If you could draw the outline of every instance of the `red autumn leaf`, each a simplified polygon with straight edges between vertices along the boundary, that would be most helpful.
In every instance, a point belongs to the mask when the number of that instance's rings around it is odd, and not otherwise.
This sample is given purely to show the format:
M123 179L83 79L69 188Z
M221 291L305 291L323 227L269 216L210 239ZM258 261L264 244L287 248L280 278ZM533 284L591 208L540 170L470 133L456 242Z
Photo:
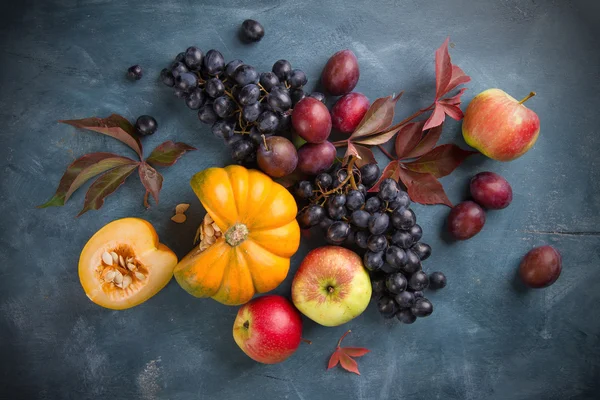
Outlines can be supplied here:
M360 159L361 158L355 146L352 142L348 141L347 145L347 149L342 161L342 165L346 165L349 161L351 157L356 157Z
M440 103L436 101L434 109L428 120L426 122L422 130L427 130L443 124L445 117L444 107Z
M392 127L386 130L369 136L363 137L352 141L355 143L366 145L378 145L386 143L399 131L399 127Z
M442 97L447 92L447 88L452 78L452 66L451 59L448 52L449 36L442 45L435 51L435 63L436 85L436 100Z
M97 210L102 207L105 198L116 190L138 166L134 164L132 165L123 165L112 169L103 174L91 185L86 194L83 208L77 216L79 217L89 210Z
M422 121L418 122L410 123L404 126L400 129L396 138L395 145L395 149L397 158L401 159L408 153L414 149L421 140L423 133L422 134L424 123L425 122Z
M448 175L455 169L468 157L478 152L466 150L464 150L453 144L444 144L435 148L413 162L405 163L404 166L412 171L424 173L430 173L437 178L440 178Z
M462 120L464 116L464 115L462 111L459 106L455 105L450 105L442 104L445 114L458 121Z
M350 372L352 372L358 375L360 375L357 362L345 353L344 354L343 349L339 349L342 350L340 356L340 365L346 370Z
M349 139L354 139L375 134L389 127L393 121L394 115L394 110L397 102L404 92L394 97L390 96L383 98L379 98L375 100Z
M147 201L147 197L148 193L151 194L154 199L156 204L160 203L159 202L159 194L162 187L163 179L162 175L146 162L142 162L139 167L139 173L140 179L146 190L146 195L144 200L144 204L148 209L149 205Z
M180 142L166 141L155 148L146 160L146 162L155 166L171 166L182 156L188 151L198 150L197 149L184 143Z
M452 204L448 198L440 182L430 173L422 173L416 172L403 168L399 169L399 178L406 187L409 195L412 200L421 204L443 204L452 207Z
M116 114L114 114L106 118L93 117L76 120L61 120L59 122L71 125L78 128L90 130L110 136L126 144L135 151L139 155L140 159L143 157L143 152L141 143L137 135L135 128L128 120L121 116Z
M346 347L341 347L341 341L352 331L348 330L339 340L336 349L330 358L328 364L328 369L332 368L339 364L347 371L355 373L360 375L357 362L351 357L359 357L364 355L370 351L366 348Z
M414 158L419 157L427 153L434 148L440 137L442 133L443 128L443 124L442 124L427 131L421 140L414 149L404 156L404 158Z
M344 347L343 349L344 353L352 357L359 357L364 355L369 352L371 351L365 348L348 347Z
M336 349L333 354L332 354L328 363L328 368L326 369L330 369L334 367L339 363L340 359L340 352Z
M348 147L345 155L343 160L343 164L346 165L351 155L356 157L355 165L359 168L367 164L376 162L375 158L372 151L368 148L364 146L352 144L351 142L348 142Z
M471 81L471 78L467 75L464 72L461 68L453 64L452 67L452 77L446 89L446 93L450 92L458 86L467 83ZM464 92L465 89L461 90ZM462 92L458 95L462 94Z
M468 89L464 88L463 88L458 91L458 93L453 96L449 98L445 98L438 101L443 104L454 105L460 105L461 103L461 97L463 93Z
M378 192L381 184L385 179L390 178L398 181L399 177L399 171L401 168L399 161L393 160L386 166L382 172L380 177L377 181L367 192Z

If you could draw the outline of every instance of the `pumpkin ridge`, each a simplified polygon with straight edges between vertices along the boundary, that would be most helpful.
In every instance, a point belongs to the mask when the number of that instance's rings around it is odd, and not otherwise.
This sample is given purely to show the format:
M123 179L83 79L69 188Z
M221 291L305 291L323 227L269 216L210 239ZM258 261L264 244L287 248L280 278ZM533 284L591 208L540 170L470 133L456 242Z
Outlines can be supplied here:
M232 181L232 176L230 173L234 166L230 166L225 168L226 173L228 178L227 181L229 184L231 191L231 192L234 197L236 193L233 188ZM236 211L237 219L236 223L237 221L239 224L239 220L243 217L240 216L240 211L238 207L237 201L234 199L233 203L234 203Z
M257 206L251 211L257 210L261 210L267 201L272 199L274 191L273 190L273 182L274 184L273 180L269 181L268 193L267 194ZM256 213L252 212L249 212L246 216L247 222L247 226L253 226L254 224L254 218L256 217ZM267 188L265 188L265 191L267 191ZM252 231L250 228L250 232Z

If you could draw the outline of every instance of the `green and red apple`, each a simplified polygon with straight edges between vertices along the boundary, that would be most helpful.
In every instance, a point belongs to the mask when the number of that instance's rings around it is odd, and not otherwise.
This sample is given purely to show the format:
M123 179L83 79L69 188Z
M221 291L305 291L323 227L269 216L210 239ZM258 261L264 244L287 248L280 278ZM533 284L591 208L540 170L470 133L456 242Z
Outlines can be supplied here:
M314 321L324 326L336 326L346 323L361 314L368 306L372 292L372 288L369 275L363 265L362 259L355 253L340 246L325 246L311 251L302 262L292 282L292 300L297 309L303 314Z
M236 343L249 357L256 361L267 364L279 363L290 357L297 349L301 341L302 329L301 315L288 300L281 296L275 295L268 295L254 299L242 306L239 310L233 326L233 336Z
M475 97L468 106L464 116L462 130L465 142L490 158L500 161L511 161L526 153L534 144L538 137L540 129L540 120L536 113L526 107L523 103L536 94L533 92L524 99L519 101L500 89L488 89Z

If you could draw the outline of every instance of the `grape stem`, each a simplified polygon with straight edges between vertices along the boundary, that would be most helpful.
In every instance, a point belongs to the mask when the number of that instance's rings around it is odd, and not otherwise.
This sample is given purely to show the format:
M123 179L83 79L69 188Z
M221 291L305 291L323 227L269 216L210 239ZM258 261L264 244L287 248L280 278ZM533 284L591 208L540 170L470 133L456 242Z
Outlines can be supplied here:
M339 191L349 181L351 182L353 189L357 190L358 188L354 179L353 172L353 168L356 160L356 156L352 156L348 164L347 171L347 177L336 187L328 191L321 193L315 200L316 203L322 198Z
M267 146L266 138L264 134L261 135L262 137L266 152L267 151L269 151L268 144Z

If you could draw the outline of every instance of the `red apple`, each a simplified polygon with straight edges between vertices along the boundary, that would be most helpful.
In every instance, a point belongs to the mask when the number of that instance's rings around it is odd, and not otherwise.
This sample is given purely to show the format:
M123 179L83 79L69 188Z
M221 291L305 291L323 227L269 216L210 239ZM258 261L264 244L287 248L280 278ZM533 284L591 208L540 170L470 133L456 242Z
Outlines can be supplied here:
M368 98L363 93L353 92L342 96L334 105L331 111L332 127L343 133L350 134L354 131L368 110L370 105Z
M233 337L238 346L251 358L256 361L267 364L274 364L284 361L296 351L301 341L302 325L301 315L288 300L281 296L275 295L268 295L254 299L242 306L239 310L233 326Z
M347 322L361 314L369 304L372 292L372 288L368 272L364 268L362 260L356 253L339 246L325 246L311 251L302 262L292 282L292 299L296 307L307 317L324 326L337 326Z
M534 144L538 137L540 129L540 120L536 113L522 104L536 94L532 92L522 100L518 101L500 89L488 89L475 97L468 106L463 121L462 130L465 141L485 155L499 161L511 161L526 153Z

